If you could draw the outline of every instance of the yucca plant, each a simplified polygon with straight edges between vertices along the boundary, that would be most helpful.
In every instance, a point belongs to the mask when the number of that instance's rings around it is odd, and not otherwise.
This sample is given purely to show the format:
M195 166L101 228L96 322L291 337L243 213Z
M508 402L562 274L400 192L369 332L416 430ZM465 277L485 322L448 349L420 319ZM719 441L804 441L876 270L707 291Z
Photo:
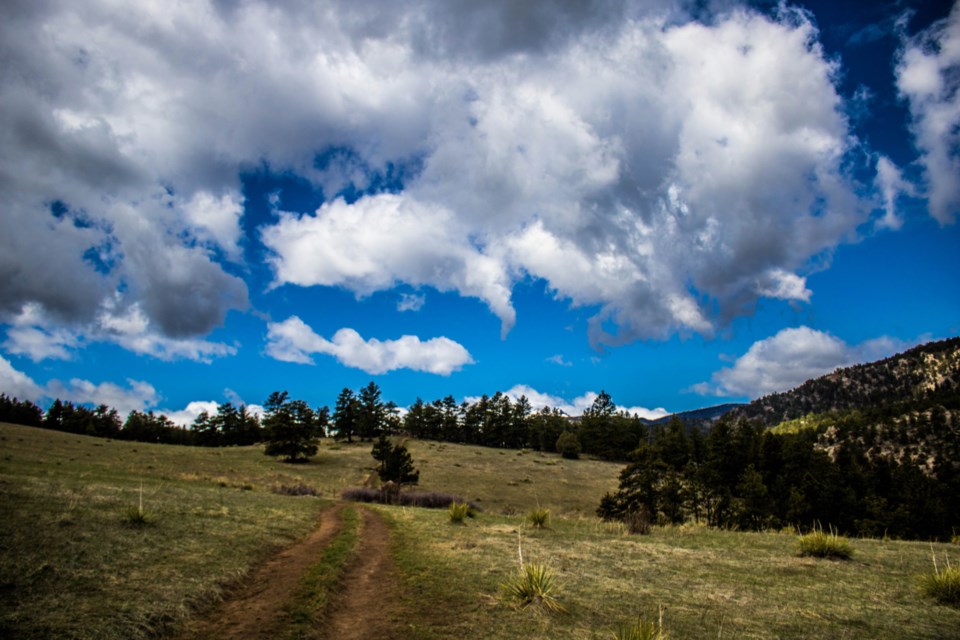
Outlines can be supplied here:
M143 501L143 487L141 482L139 493L138 507L128 509L125 515L126 524L133 527L142 527L152 523L152 517L144 510Z
M544 528L548 525L550 517L550 513L549 509L539 507L532 510L527 513L527 521L535 528Z
M801 556L810 556L814 557L845 560L851 558L853 554L853 548L847 539L839 535L837 531L831 527L828 532L824 532L821 525L817 524L810 533L799 536L798 542Z
M921 580L921 588L925 594L941 603L955 607L960 607L960 566L951 566L948 559L944 570L939 569L935 554L933 558L934 572L923 576Z
M667 640L668 636L665 631L663 625L663 613L661 608L659 614L659 619L655 621L645 621L642 616L638 616L636 621L621 625L618 629L614 636L618 640Z
M518 532L518 571L506 582L501 584L501 590L503 597L520 608L525 608L532 605L554 612L565 612L566 610L555 597L554 592L555 588L553 571L548 567L539 563L524 563L522 548L522 541Z
M507 599L521 608L525 608L531 605L538 606L556 612L565 612L565 609L555 596L555 578L552 570L545 565L538 563L528 563L523 566L506 582L501 585L504 594Z
M458 524L463 524L466 517L470 516L470 505L467 503L455 502L450 504L448 511L451 523Z

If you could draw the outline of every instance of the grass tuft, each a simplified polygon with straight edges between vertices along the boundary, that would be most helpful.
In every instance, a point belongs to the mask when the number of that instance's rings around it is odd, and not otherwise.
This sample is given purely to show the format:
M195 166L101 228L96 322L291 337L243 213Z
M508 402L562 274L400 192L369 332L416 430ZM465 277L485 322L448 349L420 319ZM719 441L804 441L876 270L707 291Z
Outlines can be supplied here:
M614 636L618 640L667 640L669 637L663 627L663 612L661 607L658 620L649 622L645 620L640 616L633 622L621 625L618 629Z
M506 582L502 584L501 588L505 598L520 608L533 606L555 612L562 613L567 611L555 596L555 578L552 570L545 565L537 563L527 563L519 568L515 574Z
M938 567L935 555L933 559L934 569L933 573L923 576L921 580L921 587L925 595L933 598L940 603L955 607L960 608L960 566L951 566L948 559L946 568L942 570Z
M124 523L128 526L135 528L140 528L153 524L153 517L141 508L131 508L127 510L124 516Z
M821 525L816 525L810 533L799 536L798 542L801 556L807 556L832 559L847 560L853 556L853 548L847 539L839 535L837 531L831 527L828 532L824 532Z
M143 504L143 484L141 480L139 491L138 507L127 509L124 520L127 525L136 528L144 527L152 524L153 520L152 516L145 511Z
M465 519L470 516L471 510L469 504L462 502L455 502L450 504L448 511L449 513L450 522L454 524L463 524Z
M539 507L532 510L527 513L527 521L535 528L543 528L547 527L550 519L550 513L549 509Z

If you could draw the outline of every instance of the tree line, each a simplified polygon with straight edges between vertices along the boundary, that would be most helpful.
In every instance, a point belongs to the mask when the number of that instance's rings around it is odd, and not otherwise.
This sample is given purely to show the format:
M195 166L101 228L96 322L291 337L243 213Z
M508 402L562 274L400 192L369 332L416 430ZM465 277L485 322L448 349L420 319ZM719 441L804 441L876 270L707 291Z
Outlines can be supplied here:
M676 418L666 424L653 424L619 410L604 391L579 418L570 418L555 408L533 411L527 398L512 399L501 393L458 404L451 396L428 403L418 399L403 415L393 402L384 402L379 386L372 382L357 392L344 387L332 412L325 406L314 408L284 392L275 392L265 401L262 421L245 407L222 403L215 414L200 414L189 428L178 427L163 415L133 411L122 424L116 411L104 405L93 408L55 400L45 413L35 405L0 395L0 420L98 436L163 443L220 446L266 443L265 452L298 463L314 456L319 437L380 442L375 455L382 468L388 458L383 438L392 435L503 448L527 448L575 457L581 452L598 458L626 462L617 491L604 497L597 511L602 518L619 519L642 510L660 522L702 521L712 526L751 529L828 524L854 535L944 539L960 528L960 405L957 394L939 388L920 399L811 418L812 428L770 429L756 420L734 413L722 417L708 430L692 429Z
M960 416L937 404L930 409L919 408L900 418L882 417L883 411L858 411L820 417L817 427L785 431L768 429L756 421L732 415L722 417L708 432L688 431L678 419L652 429L650 437L630 453L630 463L621 471L618 490L603 497L596 513L604 519L626 520L638 513L665 524L696 520L715 527L757 530L766 528L832 526L850 535L920 539L949 539L960 527ZM909 441L920 441L937 448L924 457L903 455Z

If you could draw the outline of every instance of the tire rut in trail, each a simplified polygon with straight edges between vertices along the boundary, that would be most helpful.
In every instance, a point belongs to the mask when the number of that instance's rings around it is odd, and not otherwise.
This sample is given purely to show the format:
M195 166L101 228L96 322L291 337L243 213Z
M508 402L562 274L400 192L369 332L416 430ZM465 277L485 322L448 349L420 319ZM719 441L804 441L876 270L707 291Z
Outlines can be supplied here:
M322 637L331 640L399 640L406 636L400 631L402 610L397 589L396 571L390 552L390 530L380 514L366 508L361 508L362 523L357 556L348 568L334 601L326 617Z
M224 639L249 640L272 640L282 636L285 623L284 608L293 597L306 571L318 559L342 526L341 515L343 504L338 504L321 512L320 525L301 541L275 555L257 568L209 614L186 625L182 633L175 636L176 640Z

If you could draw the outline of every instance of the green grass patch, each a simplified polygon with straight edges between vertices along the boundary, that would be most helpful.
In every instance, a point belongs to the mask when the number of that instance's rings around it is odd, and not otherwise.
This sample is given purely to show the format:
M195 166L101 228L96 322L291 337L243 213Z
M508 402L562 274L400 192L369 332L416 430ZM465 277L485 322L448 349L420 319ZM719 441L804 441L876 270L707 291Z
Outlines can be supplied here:
M627 612L656 612L662 606L670 640L713 638L778 638L786 640L820 637L933 639L952 637L960 626L960 610L932 605L916 587L915 578L930 566L929 543L882 540L858 540L855 562L825 562L795 555L795 534L722 531L699 526L653 527L648 536L628 536L622 523L604 523L595 518L554 518L549 535L525 527L525 516L486 514L472 527L450 527L445 513L381 507L395 523L396 559L404 579L405 604L417 638L481 637L492 640L511 640L530 637L587 640L612 636ZM517 532L523 532L523 555L550 566L563 592L557 596L569 613L565 615L532 616L503 598L500 586L517 574ZM950 546L938 543L940 552Z
M945 568L938 567L935 555L933 560L934 572L921 577L921 586L923 593L940 603L954 607L960 608L960 566L952 566L947 560Z
M312 530L326 501L274 495L268 491L274 482L293 484L296 478L286 465L270 460L255 447L218 450L104 440L0 423L0 548L0 636L29 640L66 637L76 640L140 640L171 631L201 608L215 602L257 562ZM300 464L296 474L314 471L306 469ZM255 490L243 490L244 483L252 484Z
M671 640L714 638L906 638L929 640L955 637L960 624L960 609L937 605L917 587L916 577L930 572L929 543L857 539L856 562L824 562L796 555L796 535L719 531L700 526L652 527L648 536L627 535L624 523L602 523L593 514L602 494L616 488L619 465L588 460L566 461L554 454L502 452L478 447L409 441L424 490L453 491L484 506L484 514L468 527L451 527L447 511L372 505L389 523L406 628L397 631L419 640L471 637L499 640L546 638L589 640L613 636L615 623L636 612L664 611ZM0 424L0 637L138 640L159 636L216 599L254 564L309 532L329 502L315 497L274 494L272 487L306 485L322 496L338 496L345 488L359 486L372 467L369 444L324 443L311 464L289 466L264 456L260 447L206 449L111 441ZM533 615L503 600L499 586L516 575L518 531L525 555L551 568L567 615ZM529 505L538 503L551 510L550 532L528 527L525 518ZM124 520L128 509L139 509L142 483L142 510L153 518L150 527L132 527ZM957 548L948 544L932 545L939 557Z
M464 524L465 520L470 514L470 505L466 503L453 502L448 508L450 522L454 524Z
M530 510L527 514L527 521L533 528L545 528L548 526L550 518L550 510L545 508L538 507L538 508Z
M287 614L291 622L291 637L296 638L304 637L327 608L330 602L330 595L341 579L348 564L356 554L359 535L359 518L355 509L348 507L342 511L342 528L324 551L319 561L311 566L301 581L296 594Z
M849 560L853 554L853 548L850 542L832 529L826 532L818 525L809 533L800 535L798 539L799 552L801 556L805 556L830 559Z
M615 640L668 640L669 637L663 625L663 611L661 607L658 620L645 620L642 616L638 616L637 619L629 623L619 626L615 635Z

